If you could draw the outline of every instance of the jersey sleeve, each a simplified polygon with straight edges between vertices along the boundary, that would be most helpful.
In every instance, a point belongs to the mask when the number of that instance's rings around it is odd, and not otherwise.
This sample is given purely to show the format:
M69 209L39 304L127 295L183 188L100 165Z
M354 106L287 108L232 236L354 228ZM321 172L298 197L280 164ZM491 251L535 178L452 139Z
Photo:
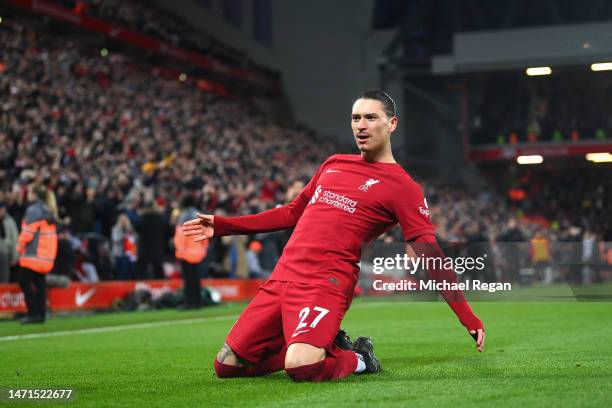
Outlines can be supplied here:
M463 292L459 290L443 290L439 292L443 298L451 308L456 315L459 321L469 330L485 329L483 323L474 313L468 302L465 298ZM415 252L429 258L445 258L445 254L438 244L434 235L420 235L411 245ZM429 279L439 282L457 283L457 277L455 271L451 269L433 267L427 270Z
M393 210L402 230L405 241L411 241L422 235L435 235L435 228L431 223L429 210L421 188L418 184L410 179L403 183L401 188L397 195L393 198Z
M249 234L269 232L290 228L295 226L315 192L318 180L324 167L335 157L333 155L322 164L306 186L289 204L256 214L237 217L231 217L215 216L214 221L214 236L219 236Z

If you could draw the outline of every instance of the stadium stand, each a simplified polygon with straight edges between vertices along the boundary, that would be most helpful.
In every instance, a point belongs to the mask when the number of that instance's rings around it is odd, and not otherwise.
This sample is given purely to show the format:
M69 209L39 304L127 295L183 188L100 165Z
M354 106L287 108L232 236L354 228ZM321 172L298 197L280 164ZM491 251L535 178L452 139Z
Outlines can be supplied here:
M212 36L190 28L184 21L167 10L162 9L154 2L137 0L128 2L115 0L108 1L90 0L63 0L58 3L80 14L84 14L114 22L140 33L152 36L178 47L193 51L197 51L220 59L227 63L243 66L251 63L247 55L222 43Z
M19 224L25 210L27 185L34 181L42 181L55 191L62 226L63 248L72 253L61 255L80 266L72 269L62 264L65 273L78 280L113 279L132 276L116 265L109 267L111 254L124 253L126 248L112 247L112 230L119 214L126 214L136 234L139 230L139 220L144 212L156 211L168 226L163 241L169 243L182 195L192 194L202 211L224 214L244 214L259 211L287 201L295 192L291 183L307 180L324 157L343 150L334 142L291 122L279 120L257 108L249 94L221 96L199 90L174 78L169 79L129 53L112 53L105 57L86 43L46 30L44 25L27 24L19 19L5 19L0 26L0 88L5 96L0 110L0 188L9 212ZM601 205L605 188L596 179L571 193L592 198L590 207L584 200L564 199L556 189L581 183L578 173L558 175L558 182L533 192L534 199L519 204L492 190L473 195L468 189L422 180L441 239L448 241L483 240L493 243L508 230L509 221L524 214L546 217L545 227L526 218L517 224L523 237L530 239L543 228L552 240L562 240L577 227L609 240L611 223L594 224L605 210ZM210 248L207 268L214 275L247 277L245 250L252 240L215 239ZM85 12L116 20L168 40L173 34L157 32L144 13L144 21L136 20L138 4L86 2ZM256 236L264 244L259 256L264 269L271 270L287 238L285 233ZM395 231L383 236L382 240L402 239ZM552 104L554 114L562 115L563 109ZM172 252L166 244L165 257L172 260ZM83 264L95 266L96 277L92 273ZM180 39L181 45L190 46L189 39ZM500 105L501 113L512 118ZM165 28L177 25L163 23ZM130 253L134 262L138 255Z
M0 30L2 72L0 86L7 96L2 104L2 130L0 134L2 173L2 188L7 194L9 211L19 223L24 210L25 187L30 181L43 180L55 190L61 219L75 233L98 232L109 238L117 211L126 211L136 219L137 210L153 201L169 217L184 191L193 192L204 210L234 214L252 212L283 201L284 188L289 181L308 177L325 157L335 151L331 142L318 139L314 133L298 126L283 124L257 111L247 95L223 98L197 90L178 81L154 76L127 55L114 54L105 59L81 44L5 19ZM315 142L319 149L308 149Z
M470 99L472 114L472 143L476 145L483 144L503 144L549 142L605 141L612 132L612 117L607 107L612 103L611 83L612 77L608 72L590 72L583 69L567 69L556 71L554 75L543 77L527 77L521 72L508 72L478 75L470 79Z

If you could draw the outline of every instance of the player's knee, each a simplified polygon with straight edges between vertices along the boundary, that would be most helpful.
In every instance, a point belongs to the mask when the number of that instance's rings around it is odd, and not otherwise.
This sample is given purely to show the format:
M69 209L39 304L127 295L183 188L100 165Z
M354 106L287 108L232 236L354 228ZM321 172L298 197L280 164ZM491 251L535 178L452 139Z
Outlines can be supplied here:
M315 364L325 359L325 349L313 346L309 344L301 343L294 343L289 346L285 358L285 368L290 369Z
M227 344L225 343L215 358L214 364L215 372L218 378L228 378L243 376L244 367L240 360Z
M222 347L217 354L216 359L218 362L226 365L237 366L243 366L240 360L227 343L224 343Z

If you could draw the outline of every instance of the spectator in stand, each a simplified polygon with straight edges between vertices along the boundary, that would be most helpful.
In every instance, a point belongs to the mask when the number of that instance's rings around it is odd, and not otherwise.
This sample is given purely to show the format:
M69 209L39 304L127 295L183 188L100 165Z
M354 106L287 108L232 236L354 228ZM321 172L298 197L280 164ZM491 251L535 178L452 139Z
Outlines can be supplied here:
M147 1L133 0L128 2L116 0L90 0L86 1L80 0L63 0L66 6L79 14L86 14L117 23L132 30L155 37L174 46L180 47L212 56L226 62L242 67L249 62L245 54L224 44L207 34L194 29L169 10Z
M135 228L138 235L138 258L136 268L136 279L165 279L163 264L166 242L169 236L168 231L169 224L156 203L153 199L147 199L144 208L140 214L139 221Z
M116 210L120 203L118 199L118 194L116 189L104 189L103 187L99 187L95 194L96 221L95 232L96 232L106 237L112 237L112 229L116 216Z
M15 265L18 259L17 246L18 229L16 224L12 217L6 212L6 204L4 200L4 195L0 194L0 284L7 283L10 281L10 274L11 266Z
M138 257L137 254L137 239L135 231L128 216L124 213L120 213L115 224L112 229L112 254L118 280L132 280L135 276L135 270Z
M46 316L46 275L52 270L57 252L57 241L55 209L49 206L54 200L50 199L52 194L47 188L40 184L32 185L29 192L30 204L27 208L22 224L21 232L18 238L18 246L20 273L20 286L24 294L28 315L21 320L22 324L44 323Z
M580 284L582 280L582 262L583 258L582 235L582 228L575 226L570 226L566 231L562 239L565 243L566 253L563 254L565 263L568 267L565 278L569 283L576 284Z
M507 282L515 282L519 280L519 274L520 270L524 265L525 253L525 237L519 227L516 219L513 218L508 221L506 230L497 237L497 242L502 243L501 251L504 262L502 269L502 281Z
M65 276L72 280L77 279L75 267L76 261L76 252L74 242L74 240L68 227L63 225L58 227L58 247L56 259L51 273L57 275Z
M554 279L551 266L551 255L550 240L542 230L538 230L535 234L530 243L530 249L531 261L535 271L535 276L544 284L552 283Z
M492 266L494 264L493 253L490 242L482 225L475 221L468 223L467 229L466 227L467 256L475 259L484 255L487 254L487 262L484 263L484 268L479 272L476 268L467 274L473 279L478 279L487 282L494 282L497 280Z
M68 211L71 217L71 228L75 233L80 234L94 231L96 219L96 208L94 199L95 191L90 188L85 189L82 183L77 184L72 193L70 198Z
M598 279L597 266L599 260L599 252L596 240L596 235L588 230L584 232L582 240L582 258L581 283L584 285L589 285Z
M189 194L184 197L181 207L182 211L177 219L174 238L175 252L175 256L180 262L183 281L183 286L185 299L183 309L196 309L202 306L200 274L200 266L207 254L209 244L208 240L198 242L194 242L193 239L185 236L181 227L186 221L193 219L197 216L197 212L193 198Z
M264 279L268 277L270 273L268 271L264 271L260 263L259 258L259 254L262 252L263 246L261 242L256 240L254 240L249 243L248 248L246 252L246 260L248 268L250 278Z
M559 72L543 81L534 81L516 72L493 73L479 76L471 86L471 111L475 113L471 128L472 133L471 138L477 144L494 144L496 136L499 142L503 142L508 135L519 143L541 142L568 143L587 139L604 141L612 128L608 106L612 103L612 93L608 92L612 85L612 77L579 70L568 70Z
M221 241L227 248L227 252L223 261L223 268L229 272L228 277L233 278L245 279L249 277L249 273L246 256L246 244L249 239L245 236L242 235L238 236L233 236L221 237Z

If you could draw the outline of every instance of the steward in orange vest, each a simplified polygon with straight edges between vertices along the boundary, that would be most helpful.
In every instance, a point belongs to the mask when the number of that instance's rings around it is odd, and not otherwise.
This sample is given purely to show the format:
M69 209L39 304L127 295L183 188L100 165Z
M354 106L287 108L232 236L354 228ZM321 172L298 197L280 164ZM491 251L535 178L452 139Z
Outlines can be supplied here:
M178 219L175 229L174 243L175 245L175 255L177 259L193 264L198 264L203 261L207 254L209 244L208 240L198 242L194 242L193 237L186 237L181 227L184 222L196 218L197 210L194 208L189 208L182 212Z
M176 259L180 260L184 287L185 300L184 309L191 309L200 308L202 304L200 276L200 265L206 256L208 251L209 241L194 242L193 237L186 237L181 227L184 222L196 218L197 211L194 207L193 199L189 196L184 199L182 204L183 210L177 220L174 239L175 252Z
M49 273L53 267L57 252L57 234L56 225L46 204L40 201L36 201L27 208L22 224L21 232L18 238L19 266L43 274Z
M46 282L45 275L50 272L53 267L57 253L58 242L55 219L52 212L45 202L48 193L45 186L36 186L30 189L29 198L33 200L26 210L17 244L17 249L19 254L20 278L20 285L25 297L28 312L28 316L22 319L22 323L44 323L46 315Z

